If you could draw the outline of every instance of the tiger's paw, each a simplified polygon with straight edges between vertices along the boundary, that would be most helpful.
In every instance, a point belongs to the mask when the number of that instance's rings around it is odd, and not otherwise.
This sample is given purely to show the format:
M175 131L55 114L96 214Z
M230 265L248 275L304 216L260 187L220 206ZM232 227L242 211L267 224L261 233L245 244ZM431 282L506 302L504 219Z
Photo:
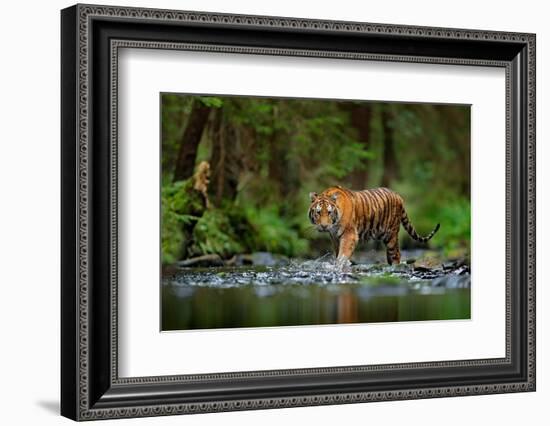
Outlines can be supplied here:
M348 258L343 256L339 256L336 260L336 261L335 265L337 270L343 272L347 272L351 270L351 262Z

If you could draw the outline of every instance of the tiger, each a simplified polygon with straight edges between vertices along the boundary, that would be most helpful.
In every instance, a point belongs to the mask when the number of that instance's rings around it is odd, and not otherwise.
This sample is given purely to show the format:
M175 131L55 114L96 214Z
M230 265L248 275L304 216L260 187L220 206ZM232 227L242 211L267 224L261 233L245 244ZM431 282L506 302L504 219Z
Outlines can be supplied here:
M440 228L439 222L428 236L423 237L419 235L411 223L405 210L403 198L395 192L387 188L378 188L355 191L339 186L334 186L325 190L320 194L313 192L309 194L311 203L308 213L310 222L321 232L329 232L335 256L339 262L349 261L359 241L378 240L382 241L386 247L386 258L389 265L400 263L401 259L398 236L401 224L414 240L424 243L430 240Z

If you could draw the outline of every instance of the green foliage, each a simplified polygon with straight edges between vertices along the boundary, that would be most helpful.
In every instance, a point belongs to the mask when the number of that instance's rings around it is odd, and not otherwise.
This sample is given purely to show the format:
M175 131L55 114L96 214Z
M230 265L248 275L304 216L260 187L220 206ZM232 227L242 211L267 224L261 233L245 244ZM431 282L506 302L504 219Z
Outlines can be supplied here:
M190 251L190 255L199 255L213 253L217 254L224 258L229 258L234 254L264 251L283 254L287 256L297 256L307 254L308 240L301 237L296 229L289 227L287 223L275 209L258 209L250 207L243 211L234 207L226 206L226 208L213 208L208 210L198 221L194 229L193 236L194 243Z
M194 193L193 188L193 183L192 178L184 181L179 181L163 186L161 195L164 202L167 203L167 209L181 216L185 216L189 214L201 212L204 208L203 203L198 193Z
M161 211L161 248L162 264L169 264L173 263L179 259L181 250L181 244L183 237L181 227L181 223L177 214L169 209L169 205L162 198Z
M353 171L364 167L366 160L373 158L373 153L366 149L363 143L357 141L355 129L350 125L349 114L335 103L321 103L317 101L303 101L307 103L309 115L302 116L292 137L292 143L288 145L289 155L300 159L303 166L303 179L317 182L324 186L332 185L334 181L339 181Z
M243 252L244 250L239 237L235 232L228 217L223 210L215 209L208 210L198 221L194 229L194 244L190 251L192 255L211 254L217 254L224 258L229 257L234 254Z
M221 108L223 105L223 101L221 98L215 97L199 97L198 99L205 105L212 108Z
M434 211L437 211L438 221L446 226L442 226L438 232L438 246L444 248L447 255L451 257L457 257L456 255L462 256L469 253L471 209L470 201L464 198L458 198L454 200L449 200L437 208L439 209L427 212L427 216L435 217Z
M441 227L429 243L430 247L443 249L447 255L459 252L461 256L468 254L470 242L470 202L468 198L453 193L445 192L445 188L438 185L432 187L426 186L413 187L411 183L397 185L396 191L405 195L405 205L409 218L420 235L427 235L439 222ZM402 248L416 244L403 229L400 234Z
M246 217L252 227L253 232L252 237L252 251L268 251L276 253L280 253L289 256L301 256L306 254L309 247L309 241L301 236L299 232L295 227L289 226L288 221L284 219L278 210L275 206L271 206L265 209L250 207L246 209Z

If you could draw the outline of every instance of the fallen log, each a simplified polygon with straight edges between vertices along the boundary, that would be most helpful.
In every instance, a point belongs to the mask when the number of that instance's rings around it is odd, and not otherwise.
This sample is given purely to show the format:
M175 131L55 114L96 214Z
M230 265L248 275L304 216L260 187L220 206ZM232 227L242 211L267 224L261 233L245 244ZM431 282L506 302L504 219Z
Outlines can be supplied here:
M225 266L224 262L219 255L215 254L207 254L183 260L177 262L177 266L186 268L189 267L202 267Z

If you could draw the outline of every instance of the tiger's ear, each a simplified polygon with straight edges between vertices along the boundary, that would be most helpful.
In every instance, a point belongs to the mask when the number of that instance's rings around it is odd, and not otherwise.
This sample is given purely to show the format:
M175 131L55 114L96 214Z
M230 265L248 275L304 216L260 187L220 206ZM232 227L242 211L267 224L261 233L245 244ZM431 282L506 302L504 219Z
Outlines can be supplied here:
M315 192L310 192L309 195L310 199L312 202L317 198L318 194Z
M331 198L332 201L336 202L338 198L339 194L337 193L333 193L335 194L332 194L330 198Z

